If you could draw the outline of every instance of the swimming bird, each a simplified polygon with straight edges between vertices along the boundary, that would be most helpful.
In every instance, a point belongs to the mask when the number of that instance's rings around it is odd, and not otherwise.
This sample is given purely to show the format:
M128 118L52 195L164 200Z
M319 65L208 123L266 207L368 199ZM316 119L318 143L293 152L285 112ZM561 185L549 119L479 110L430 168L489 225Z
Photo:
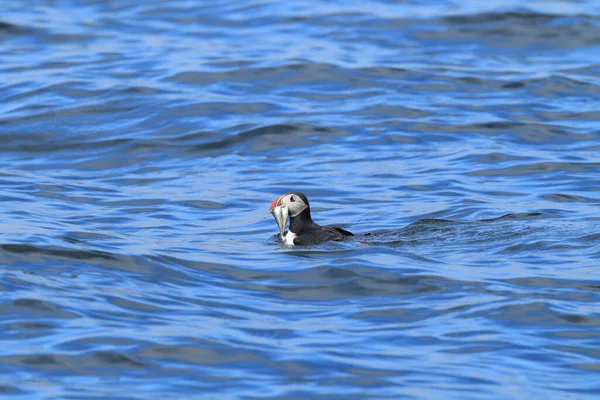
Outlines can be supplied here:
M274 217L279 228L280 232L279 237L285 244L292 245L314 245L329 241L340 241L350 236L355 236L350 232L337 227L323 227L312 221L310 207L307 197L302 193L296 192L292 192L278 197L271 203L270 212ZM289 218L290 225L287 231L285 230Z

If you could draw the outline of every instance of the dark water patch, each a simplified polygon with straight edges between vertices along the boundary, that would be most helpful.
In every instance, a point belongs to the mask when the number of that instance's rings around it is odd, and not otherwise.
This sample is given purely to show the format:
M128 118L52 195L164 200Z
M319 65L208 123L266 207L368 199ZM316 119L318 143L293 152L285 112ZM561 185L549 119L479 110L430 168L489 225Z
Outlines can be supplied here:
M16 387L7 385L0 385L0 393L7 395L24 395L28 392L26 392Z
M600 200L595 200L579 196L567 194L556 193L554 194L548 194L543 197L548 200L557 202L566 203L580 202L589 203L600 204Z
M483 24L500 21L526 21L529 23L546 23L559 16L550 14L527 12L492 12L488 13L484 13L471 15L457 15L444 18L447 21L451 23L464 24L478 24L483 23Z
M588 94L593 96L600 93L600 86L596 83L588 81L584 79L576 79L569 77L555 75L547 77L507 83L502 86L508 89L515 89L526 88L534 94L541 95L545 97L553 97L563 95L577 95L581 96L584 92L587 97Z
M521 143L537 144L544 143L560 143L571 144L574 142L583 142L596 140L599 136L595 133L583 133L570 131L561 126L555 126L545 123L527 123L515 121L496 121L484 123L467 125L447 125L441 126L436 124L412 125L411 129L423 130L427 131L431 129L442 132L453 134L448 140L456 140L461 139L453 135L461 133L469 133L477 135L483 135L494 136Z
M336 81L345 75L348 75L350 71L336 65L320 63L301 62L303 63L297 63L258 68L242 68L230 70L222 72L206 71L199 72L195 71L188 71L168 77L166 80L191 85L201 85L212 84L220 81L241 83L251 81L263 88L273 87L278 85L282 82L291 83L292 85L299 85L306 84L312 86L323 85L327 84L331 76L337 73L341 75ZM354 76L355 85L367 79L357 80Z
M53 152L66 151L84 147L89 150L104 149L109 149L114 151L120 148L125 149L135 141L126 138L91 141L89 139L79 140L59 140L54 138L61 136L58 132L30 133L26 135L21 135L16 132L7 132L1 148L3 152L45 153L49 151Z
M469 175L476 176L517 176L533 174L551 174L557 172L595 172L599 169L600 165L599 163L576 163L554 162L539 162L535 163L523 164L501 169L483 169L470 172Z
M114 369L124 370L134 368L141 368L145 367L144 363L138 361L129 355L111 352L95 352L77 356L44 354L46 355L26 355L10 357L0 357L6 365L24 365L30 367L40 368L44 370L62 370L63 373L68 370L82 374L94 375L99 373L101 374L116 375L120 372ZM100 372L104 367L104 371Z
M597 16L592 14L564 15L529 12L494 12L469 15L462 15L446 17L442 21L452 32L448 37L455 41L460 40L477 39L482 40L486 47L490 47L518 49L539 48L546 49L571 49L584 48L597 42ZM439 33L433 34L428 31L428 35L421 34L419 38L440 39L444 37Z
M588 234L580 237L579 240L583 242L590 243L599 243L600 245L600 233L594 233L592 234Z
M132 357L124 354L120 354L112 352L98 352L93 355L98 361L100 363L104 363L110 365L115 365L131 367L145 367L144 363L136 360Z
M27 245L5 244L0 246L0 258L5 264L24 267L25 273L38 274L62 275L68 271L72 271L69 279L76 279L81 274L86 274L98 268L105 271L120 271L124 273L138 274L140 276L164 276L165 281L187 279L185 275L176 270L170 271L163 266L153 261L152 257L138 256L127 256L96 250L84 250L53 248L49 248ZM37 266L48 264L56 265L56 269L51 268L38 270ZM75 241L76 245L81 242Z
M195 208L200 209L221 209L226 207L226 205L225 204L209 201L203 200L199 200L197 201L181 201L179 204L183 205L187 207Z
M532 302L527 303L501 306L486 314L491 319L503 323L531 325L536 325L545 328L552 326L562 327L566 325L575 325L596 326L600 324L600 319L578 315L566 314L554 310L548 302ZM481 312L468 315L470 318L481 316Z
M489 219L484 219L480 222L492 222L510 220L525 220L545 218L556 218L556 215L537 212L529 212L531 213L508 214L495 218Z
M327 143L332 141L334 137L345 136L343 132L329 128L315 127L304 125L276 125L258 128L242 132L218 141L206 143L194 146L187 151L193 153L199 153L218 150L226 150L230 151L235 148L238 151L243 151L256 153L265 152L281 148L289 147L296 148L313 146L320 143Z
M0 34L7 35L14 35L22 33L26 33L28 30L24 27L7 22L3 21L0 21Z
M69 319L78 318L78 315L72 312L61 310L52 303L37 299L23 298L19 298L9 303L5 303L0 306L1 312L5 315L10 315L17 316L25 313L30 315L45 316L62 319Z
M317 268L303 271L299 274L289 274L282 280L275 284L265 285L252 285L248 287L257 290L264 290L274 293L278 297L289 300L320 301L333 301L347 298L378 297L395 297L404 295L408 296L443 291L442 287L435 284L436 280L428 277L417 277L403 278L390 273L369 274L361 273L359 268L353 266L353 271L343 270L330 267L326 268Z
M550 292L560 289L579 289L585 292L592 291L597 292L600 288L596 285L594 285L590 282L584 282L573 280L559 279L555 279L540 277L527 277L525 278L516 278L505 280L506 283L513 284L520 286L526 286L544 290Z
M517 156L508 154L498 153L490 153L486 154L482 154L463 156L455 160L459 162L472 161L478 163L494 163L496 164L506 162L510 162L524 160L525 158L521 156Z
M111 260L115 260L118 258L114 255L106 252L96 251L60 250L62 249L46 249L28 245L12 244L0 245L0 249L12 253L25 255L32 254L41 254L51 256L68 258L82 260L91 260L96 259Z
M230 349L225 346L218 346L221 350L213 349L214 345L209 347L196 345L196 346L179 347L169 346L148 346L142 350L140 355L147 358L156 359L171 359L181 363L205 365L225 365L239 363L247 363L251 364L263 360L263 358L252 352L242 349Z

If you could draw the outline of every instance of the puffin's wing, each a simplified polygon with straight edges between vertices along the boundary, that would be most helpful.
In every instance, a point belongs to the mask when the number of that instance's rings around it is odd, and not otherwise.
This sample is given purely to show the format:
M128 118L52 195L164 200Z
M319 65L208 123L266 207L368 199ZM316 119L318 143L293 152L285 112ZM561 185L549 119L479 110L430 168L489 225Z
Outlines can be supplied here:
M342 235L347 236L354 236L354 234L348 231L338 227L334 227L333 229L341 233Z
M353 236L353 234L340 228L323 228L322 228L300 235L294 238L294 245L315 245L320 244L327 241L339 241L344 239L349 236Z

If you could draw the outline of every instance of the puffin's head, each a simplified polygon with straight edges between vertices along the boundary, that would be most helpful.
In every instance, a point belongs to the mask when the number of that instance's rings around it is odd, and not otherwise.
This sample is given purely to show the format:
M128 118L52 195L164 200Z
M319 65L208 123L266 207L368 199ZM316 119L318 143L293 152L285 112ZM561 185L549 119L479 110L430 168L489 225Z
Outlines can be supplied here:
M279 228L280 232L280 238L283 238L287 223L289 218L292 218L296 216L306 209L309 209L309 201L303 193L293 192L278 197L271 203L270 212L274 217Z

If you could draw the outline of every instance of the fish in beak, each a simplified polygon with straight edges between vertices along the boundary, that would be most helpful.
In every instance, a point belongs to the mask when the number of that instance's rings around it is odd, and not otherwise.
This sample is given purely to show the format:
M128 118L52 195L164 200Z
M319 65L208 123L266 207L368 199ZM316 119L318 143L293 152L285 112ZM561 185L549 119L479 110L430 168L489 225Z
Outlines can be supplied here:
M284 241L284 234L288 220L288 207L284 204L280 204L282 196L280 196L272 202L270 208L270 212L274 217L279 228L280 232L280 239Z

